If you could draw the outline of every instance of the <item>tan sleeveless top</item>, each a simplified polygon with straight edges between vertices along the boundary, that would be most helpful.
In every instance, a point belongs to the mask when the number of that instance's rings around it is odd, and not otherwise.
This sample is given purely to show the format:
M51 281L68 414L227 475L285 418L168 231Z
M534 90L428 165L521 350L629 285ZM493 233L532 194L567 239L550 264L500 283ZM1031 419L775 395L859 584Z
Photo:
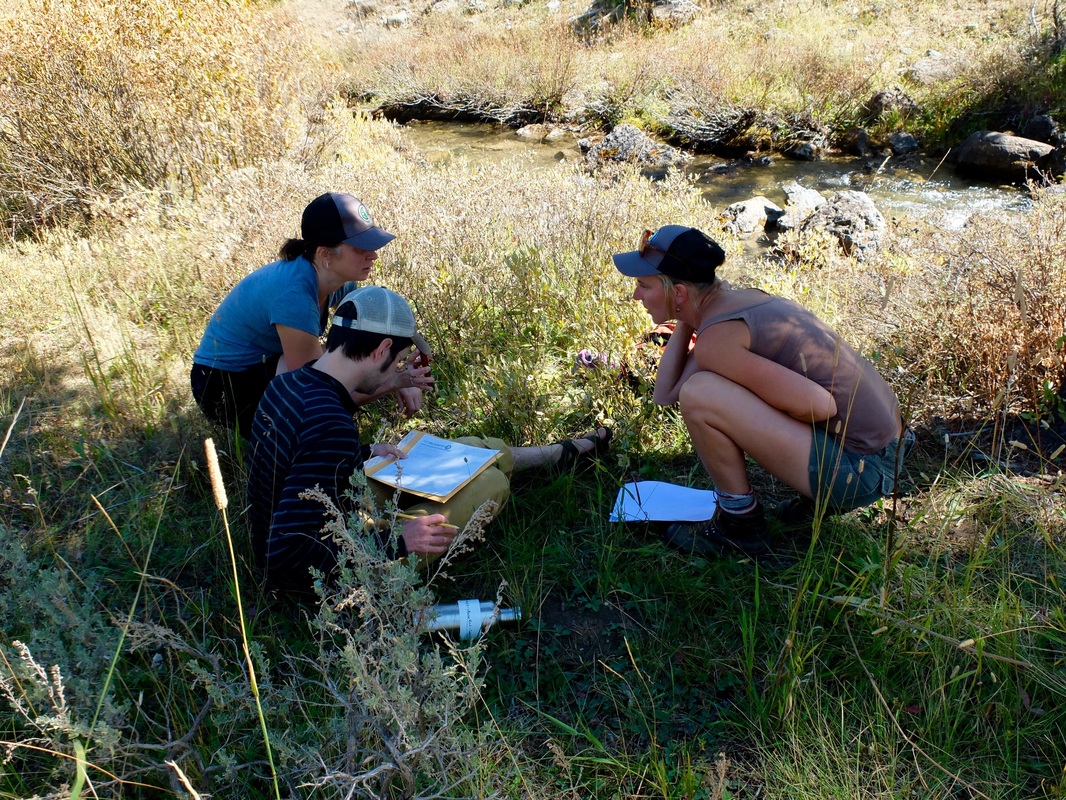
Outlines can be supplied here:
M822 424L828 434L841 441L844 449L857 454L869 454L882 449L899 436L901 417L898 401L892 389L874 367L816 316L794 301L766 294L766 299L747 307L709 317L698 327L697 336L715 324L731 320L743 320L749 329L751 342L750 351L803 375L829 391L836 402L837 414Z

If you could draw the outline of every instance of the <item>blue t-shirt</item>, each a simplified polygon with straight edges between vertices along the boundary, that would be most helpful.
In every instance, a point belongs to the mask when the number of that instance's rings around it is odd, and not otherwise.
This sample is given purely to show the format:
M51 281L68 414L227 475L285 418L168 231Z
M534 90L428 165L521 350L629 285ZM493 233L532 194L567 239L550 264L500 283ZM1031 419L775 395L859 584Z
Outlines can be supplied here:
M224 299L209 321L200 343L193 356L194 363L217 369L240 372L284 351L275 326L282 325L306 332L317 337L324 333L329 312L320 308L318 300L318 280L314 267L306 258L300 256L290 261L277 261L259 268L239 281ZM330 306L358 285L351 281L331 296Z

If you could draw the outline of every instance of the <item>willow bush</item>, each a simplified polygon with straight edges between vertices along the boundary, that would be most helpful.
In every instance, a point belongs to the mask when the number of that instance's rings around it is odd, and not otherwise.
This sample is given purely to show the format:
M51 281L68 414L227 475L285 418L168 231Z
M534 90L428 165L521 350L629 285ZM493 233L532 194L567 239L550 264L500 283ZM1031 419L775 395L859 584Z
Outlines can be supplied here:
M977 216L960 232L927 232L921 246L895 256L901 270L889 293L898 292L897 302L912 315L885 343L898 362L921 364L933 392L926 405L940 400L939 414L962 413L987 419L1001 410L1044 418L1064 415L1058 393L1066 377L1066 311L1061 300L1066 292L1066 199L1061 195L1043 195L1029 214L1005 219Z
M72 3L55 0L14 0L0 51L8 75L0 85L0 211L7 227L20 231L33 225L100 213L109 199L134 191L170 186L195 190L222 172L285 153L307 130L303 81L321 62L305 49L298 60L290 55L300 44L279 14L268 13L251 2L203 0L132 0L123 4L98 0Z

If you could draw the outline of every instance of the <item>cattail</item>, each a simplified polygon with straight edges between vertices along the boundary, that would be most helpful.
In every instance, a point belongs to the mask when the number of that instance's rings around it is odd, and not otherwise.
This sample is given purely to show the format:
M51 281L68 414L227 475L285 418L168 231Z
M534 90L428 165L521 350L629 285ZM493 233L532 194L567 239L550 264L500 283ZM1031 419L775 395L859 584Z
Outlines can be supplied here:
M1020 268L1016 274L1015 295L1015 303L1019 310L1023 324L1027 324L1027 305L1022 276L1022 271Z
M225 510L228 506L228 500L225 489L214 443L212 438L205 439L205 449L210 479L214 495L216 507L220 510Z

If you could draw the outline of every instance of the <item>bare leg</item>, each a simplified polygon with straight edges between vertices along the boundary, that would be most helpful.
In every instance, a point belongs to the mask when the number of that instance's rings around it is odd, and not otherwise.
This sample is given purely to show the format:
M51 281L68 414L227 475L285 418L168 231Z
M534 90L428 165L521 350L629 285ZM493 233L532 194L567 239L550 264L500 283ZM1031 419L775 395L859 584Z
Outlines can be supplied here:
M555 464L559 461L563 453L563 448L560 443L542 446L516 447L511 448L514 459L514 471L520 471L525 469L548 466ZM586 453L591 451L596 447L596 443L584 436L595 436L601 439L607 438L607 430L601 427L585 435L571 440L580 453Z
M753 458L761 467L806 496L812 496L808 467L813 434L811 424L799 421L772 407L749 390L715 373L699 372L687 380L680 392L680 408L694 446L716 487L729 493L742 494L752 491L746 474L745 453Z

